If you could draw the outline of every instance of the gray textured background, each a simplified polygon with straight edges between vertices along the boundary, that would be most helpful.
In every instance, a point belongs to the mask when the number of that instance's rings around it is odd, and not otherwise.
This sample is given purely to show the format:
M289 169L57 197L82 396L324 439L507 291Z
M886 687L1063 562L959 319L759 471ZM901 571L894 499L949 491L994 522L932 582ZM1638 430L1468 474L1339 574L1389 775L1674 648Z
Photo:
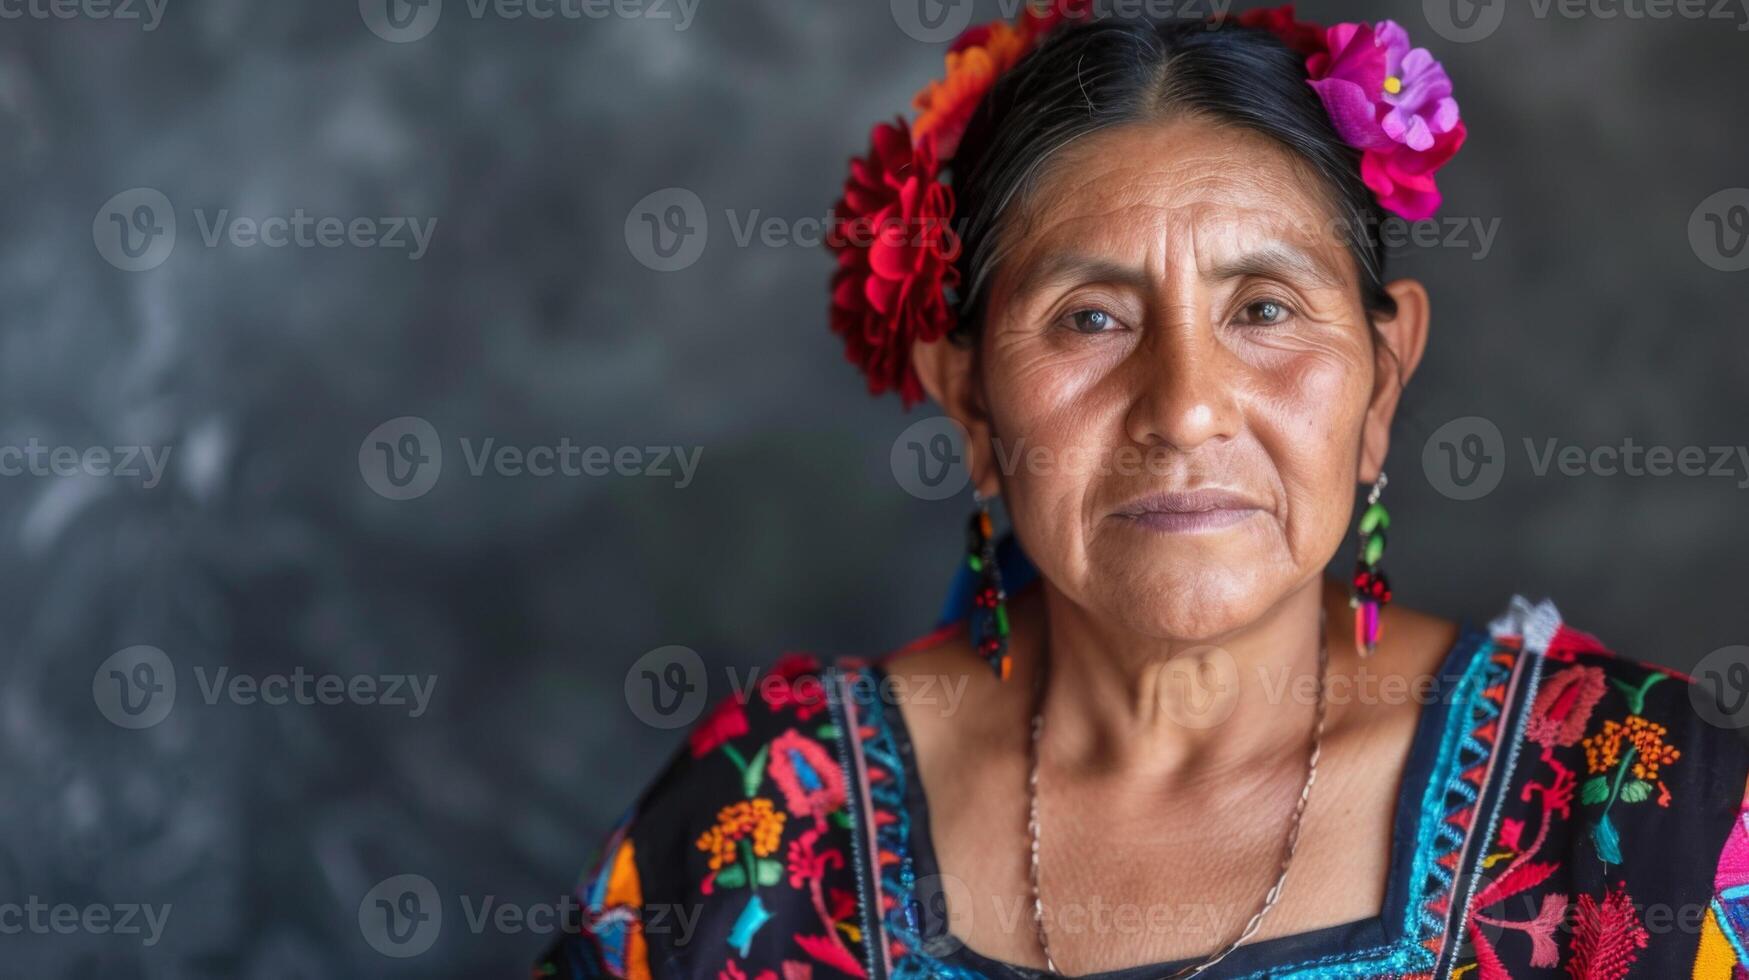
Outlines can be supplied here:
M878 652L926 629L958 551L966 501L922 502L899 488L888 455L912 417L866 398L825 324L827 258L814 248L738 245L728 217L820 218L836 195L845 160L938 69L942 48L906 36L886 0L705 0L687 31L656 19L475 19L455 0L426 38L394 45L371 33L355 3L170 2L157 28L97 18L0 18L0 405L0 445L172 447L165 480L17 475L0 481L0 903L171 904L162 941L93 933L0 935L0 976L302 978L521 975L547 937L466 924L460 903L552 904L678 735L640 723L624 694L628 667L649 649L682 643L717 668L766 662L785 649ZM1689 243L1690 218L1705 198L1749 183L1742 93L1749 88L1749 20L1538 18L1516 3L1491 37L1457 44L1430 31L1420 4L1303 4L1322 19L1395 14L1450 67L1473 135L1445 178L1449 215L1500 223L1493 248L1407 248L1395 270L1425 278L1436 299L1436 331L1392 453L1393 576L1404 603L1484 620L1514 591L1556 597L1570 620L1640 658L1687 668L1719 646L1748 643L1745 472L1721 479L1534 475L1521 442L1716 446L1745 443L1749 274L1713 270ZM697 479L471 477L457 446L461 437L520 445L681 446L703 451ZM206 704L195 675L224 666L249 674L436 675L435 697L423 717L383 705ZM223 208L241 216L436 217L431 249L206 247L196 221ZM426 876L445 902L442 933L424 956L391 960L367 944L358 908L374 882L403 872ZM359 444L382 421L422 416L442 435L446 467L432 491L412 501L385 500L361 475ZM141 731L113 726L93 703L100 663L137 643L163 650L180 684L169 718ZM112 195L143 186L166 194L180 223L174 250L156 269L123 272L100 255L93 222ZM625 228L639 199L673 186L696 192L710 217L708 245L690 268L662 274L638 262ZM1467 503L1440 492L1420 463L1430 435L1468 415L1498 426L1510 460L1497 490Z

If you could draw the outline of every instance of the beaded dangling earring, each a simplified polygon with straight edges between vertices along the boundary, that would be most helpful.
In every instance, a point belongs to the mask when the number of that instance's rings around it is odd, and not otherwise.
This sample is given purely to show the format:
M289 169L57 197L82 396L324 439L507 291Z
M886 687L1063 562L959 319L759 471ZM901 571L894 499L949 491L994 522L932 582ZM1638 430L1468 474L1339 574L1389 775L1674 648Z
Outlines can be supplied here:
M1382 470L1367 498L1368 505L1359 522L1360 551L1352 584L1351 606L1356 610L1356 647L1361 657L1370 657L1375 651L1381 636L1381 611L1391 600L1392 595L1387 577L1378 567L1386 546L1386 531L1390 525L1390 515L1379 499L1388 481Z
M1008 644L1010 629L1006 605L1006 597L997 560L993 525L986 498L975 493L976 510L970 521L968 539L968 566L980 579L973 599L974 607L970 625L970 636L976 650L990 665L995 674L1004 681L1010 676L1011 666Z

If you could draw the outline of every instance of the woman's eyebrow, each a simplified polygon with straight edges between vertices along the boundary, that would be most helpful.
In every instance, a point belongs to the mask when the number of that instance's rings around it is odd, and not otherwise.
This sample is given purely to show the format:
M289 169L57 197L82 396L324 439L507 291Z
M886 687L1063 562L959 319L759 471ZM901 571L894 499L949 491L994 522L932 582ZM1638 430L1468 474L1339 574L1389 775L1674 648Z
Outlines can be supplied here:
M1204 276L1209 282L1248 277L1273 278L1308 281L1331 288L1339 288L1344 285L1342 277L1325 263L1297 248L1279 244L1266 246L1231 259L1216 262Z
M1067 252L1055 252L1044 257L1034 264L1033 270L1025 276L1021 287L1028 290L1069 283L1098 282L1147 289L1151 279L1142 267L1125 265L1115 261Z

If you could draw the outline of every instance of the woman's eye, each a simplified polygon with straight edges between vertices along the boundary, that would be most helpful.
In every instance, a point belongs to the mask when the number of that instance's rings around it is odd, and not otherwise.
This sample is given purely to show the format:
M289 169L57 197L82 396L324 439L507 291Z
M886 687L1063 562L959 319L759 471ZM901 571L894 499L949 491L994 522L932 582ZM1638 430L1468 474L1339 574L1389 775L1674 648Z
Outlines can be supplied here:
M1261 300L1245 306L1242 319L1248 324L1266 326L1280 324L1292 316L1292 310L1284 304L1273 300Z
M1104 332L1115 327L1118 323L1111 315L1099 310L1081 310L1068 315L1065 322L1075 331L1086 334L1095 334Z

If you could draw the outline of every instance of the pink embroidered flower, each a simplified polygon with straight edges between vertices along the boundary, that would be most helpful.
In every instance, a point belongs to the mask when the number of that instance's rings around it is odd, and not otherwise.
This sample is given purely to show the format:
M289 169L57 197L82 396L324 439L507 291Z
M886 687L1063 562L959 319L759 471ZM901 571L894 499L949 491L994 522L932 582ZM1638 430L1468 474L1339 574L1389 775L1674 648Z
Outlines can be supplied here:
M1376 26L1347 22L1327 29L1324 49L1307 59L1311 86L1318 92L1341 139L1363 152L1362 177L1384 207L1411 221L1431 217L1442 201L1433 176L1460 148L1466 135L1448 74L1426 49L1412 47L1406 31L1397 22L1385 20Z
M1595 707L1605 692L1607 685L1604 672L1597 667L1574 666L1557 673L1545 681L1532 707L1532 715L1526 726L1526 738L1550 748L1573 746L1579 742Z
M789 729L770 743L769 751L768 772L783 793L786 809L795 817L812 816L817 827L823 825L826 817L846 802L845 786L842 773L833 757L817 742Z

